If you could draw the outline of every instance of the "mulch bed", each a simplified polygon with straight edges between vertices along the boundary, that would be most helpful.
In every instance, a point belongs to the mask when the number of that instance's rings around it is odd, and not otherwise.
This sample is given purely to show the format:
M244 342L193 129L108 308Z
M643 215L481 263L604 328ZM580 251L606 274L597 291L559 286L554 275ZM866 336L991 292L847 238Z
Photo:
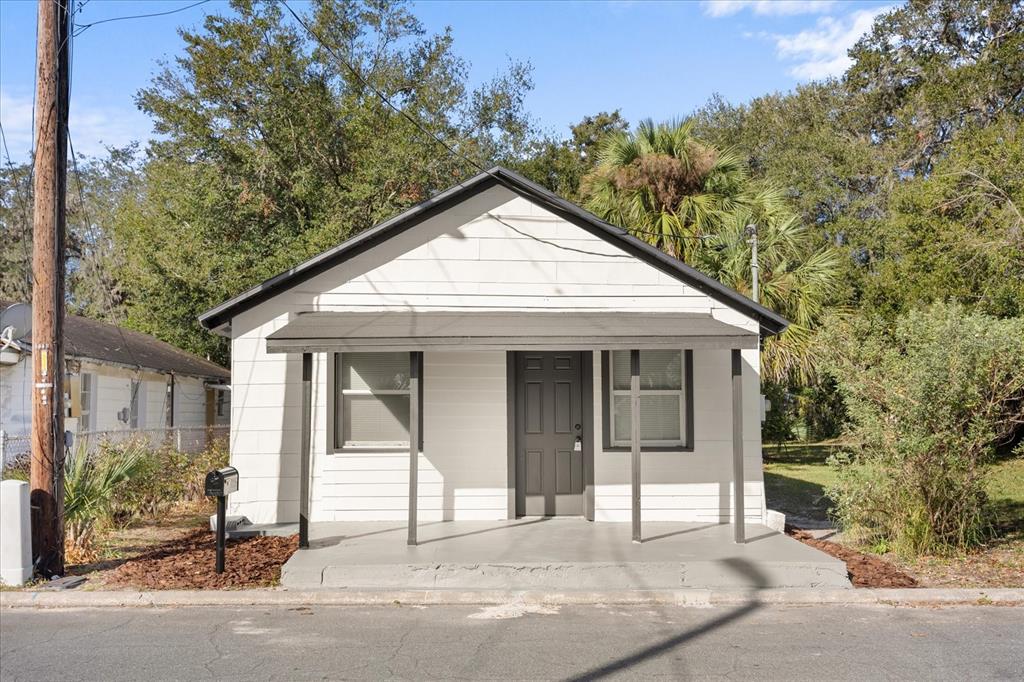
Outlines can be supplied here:
M796 539L845 562L853 587L878 588L907 588L920 586L915 579L881 557L862 553L842 545L824 540L816 539L807 531L787 526L786 533Z
M225 572L219 575L215 571L215 535L203 528L190 533L181 538L167 542L137 557L127 561L115 569L107 582L106 586L152 590L175 589L211 589L263 587L275 584L279 581L282 566L298 548L298 535L286 537L257 537L228 541L225 556Z

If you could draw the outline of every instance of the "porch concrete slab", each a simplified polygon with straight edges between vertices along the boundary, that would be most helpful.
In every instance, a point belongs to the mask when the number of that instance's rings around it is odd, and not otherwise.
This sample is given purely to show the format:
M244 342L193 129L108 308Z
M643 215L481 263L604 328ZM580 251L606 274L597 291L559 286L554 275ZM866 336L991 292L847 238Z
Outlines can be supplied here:
M766 589L788 587L850 588L845 563L762 525L746 525L746 544L734 544L731 524L644 523L644 543L632 543L630 524L588 522L582 519L528 518L511 521L421 523L418 546L406 545L406 527L398 523L312 523L310 549L298 551L283 567L281 584L290 589L325 588L363 590L430 589L489 590L646 590L716 588Z

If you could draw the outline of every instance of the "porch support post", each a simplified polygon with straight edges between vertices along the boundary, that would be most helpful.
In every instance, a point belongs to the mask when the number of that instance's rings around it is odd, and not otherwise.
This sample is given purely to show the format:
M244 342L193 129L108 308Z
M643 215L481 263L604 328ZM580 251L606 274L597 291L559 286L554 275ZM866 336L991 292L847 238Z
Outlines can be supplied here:
M630 388L631 410L631 475L632 541L636 543L642 542L641 518L641 459L640 436L640 386L639 382L640 366L640 359L639 350L630 350L631 379Z
M420 362L421 352L409 352L410 364L410 406L409 425L410 447L409 472L408 527L408 535L407 544L413 546L417 545L418 472L418 462L420 437L419 416L421 407L419 386L420 382Z
M742 545L745 541L744 479L743 424L742 369L741 351L734 348L731 352L732 404L733 477L733 508L734 542Z
M307 352L302 354L302 397L301 420L300 475L299 514L299 548L309 548L308 520L310 511L311 431L312 373L312 354Z

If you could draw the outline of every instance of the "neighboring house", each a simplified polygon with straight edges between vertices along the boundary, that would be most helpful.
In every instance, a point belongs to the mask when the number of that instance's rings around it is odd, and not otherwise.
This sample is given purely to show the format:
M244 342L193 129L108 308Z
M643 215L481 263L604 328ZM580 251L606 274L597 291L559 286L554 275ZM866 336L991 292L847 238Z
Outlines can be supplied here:
M414 543L416 521L494 520L526 515L573 515L596 521L631 522L639 535L639 519L726 522L738 515L762 523L765 513L760 434L759 346L762 336L780 333L788 323L776 314L510 171L495 167L201 315L202 325L232 339L231 463L240 471L240 489L230 497L230 510L258 523L306 521L408 520ZM639 434L633 431L631 414L639 404ZM731 494L738 479L743 495Z
M67 315L64 324L66 430L73 432L82 440L124 436L131 432L143 432L156 440L171 435L183 449L194 450L205 445L208 427L227 429L230 417L229 372L220 366L179 349L148 335L75 315ZM13 342L0 353L0 429L4 435L4 457L8 460L27 453L31 419L31 338ZM11 303L0 301L0 311Z

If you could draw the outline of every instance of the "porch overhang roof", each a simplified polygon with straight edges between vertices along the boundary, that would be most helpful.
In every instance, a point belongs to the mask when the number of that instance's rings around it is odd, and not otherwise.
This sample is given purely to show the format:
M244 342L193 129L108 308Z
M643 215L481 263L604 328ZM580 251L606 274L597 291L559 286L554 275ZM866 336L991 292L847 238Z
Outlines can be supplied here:
M453 311L377 311L373 312L305 312L269 335L266 340L268 353L362 352L453 350L468 351L491 350L608 350L698 348L733 349L758 348L759 334L718 320L709 313L680 313L597 311L543 312Z

